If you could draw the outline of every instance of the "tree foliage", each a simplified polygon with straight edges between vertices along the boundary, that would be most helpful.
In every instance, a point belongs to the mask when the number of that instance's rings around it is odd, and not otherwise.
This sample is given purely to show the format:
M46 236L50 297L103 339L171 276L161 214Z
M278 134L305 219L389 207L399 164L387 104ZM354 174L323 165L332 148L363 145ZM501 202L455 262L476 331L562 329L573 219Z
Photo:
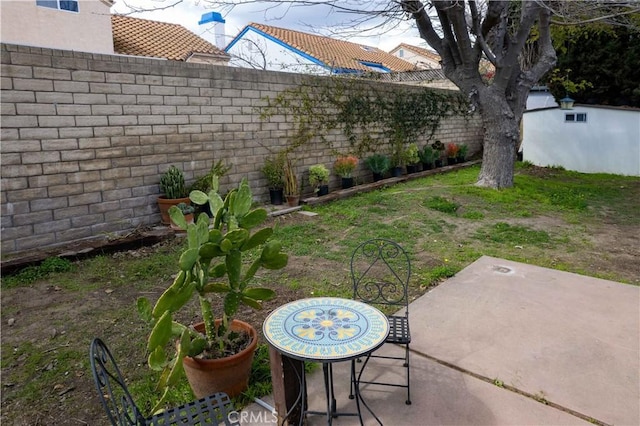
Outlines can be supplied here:
M608 105L624 105L640 107L640 33L632 28L619 26L615 27L605 26L600 24L577 26L553 26L552 31L554 44L558 57L557 67L547 78L547 83L556 98L564 96L567 91L578 103ZM582 81L589 82L587 85L578 86Z

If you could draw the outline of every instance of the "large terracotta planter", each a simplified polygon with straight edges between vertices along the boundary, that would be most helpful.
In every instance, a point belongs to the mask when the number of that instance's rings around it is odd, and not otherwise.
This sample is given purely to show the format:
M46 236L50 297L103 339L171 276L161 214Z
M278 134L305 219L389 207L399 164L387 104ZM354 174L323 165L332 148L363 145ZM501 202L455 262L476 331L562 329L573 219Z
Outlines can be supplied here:
M174 205L176 205L180 203L184 203L191 206L191 202L189 198L168 199L163 196L159 196L157 200L159 209L161 214L161 220L162 224L169 225L171 224L170 218L168 212L169 208Z
M209 359L185 357L183 363L185 373L193 391L198 399L221 391L226 393L232 398L247 389L254 354L258 340L256 330L248 323L234 319L231 325L232 330L243 330L250 334L251 341L249 346L242 351L232 356L218 359ZM198 323L193 327L198 331L204 333L204 323ZM220 320L215 320L218 325Z

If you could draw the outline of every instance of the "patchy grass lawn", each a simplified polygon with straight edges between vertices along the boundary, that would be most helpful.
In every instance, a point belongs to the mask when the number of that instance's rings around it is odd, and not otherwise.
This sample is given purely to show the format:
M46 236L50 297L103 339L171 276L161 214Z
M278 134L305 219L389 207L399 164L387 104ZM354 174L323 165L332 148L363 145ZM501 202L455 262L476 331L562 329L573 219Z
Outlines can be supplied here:
M261 313L243 309L238 315L260 329L264 317L270 310L290 300L315 295L351 296L348 266L350 253L363 239L383 237L399 241L411 255L414 273L411 283L411 297L417 297L482 256L487 255L633 284L640 285L640 249L636 241L640 230L640 178L605 175L590 175L519 165L514 189L496 191L474 187L479 167L428 177L308 209L318 215L312 217L294 214L272 219L278 237L291 257L284 270L263 272L257 280L277 290L279 298L268 303ZM96 396L88 366L88 346L92 337L101 336L113 350L140 406L147 410L158 396L153 387L157 378L146 366L145 341L148 331L134 309L135 300L142 295L155 299L174 275L182 241L179 237L163 244L74 262L69 270L55 260L47 264L48 271L30 270L19 276L2 278L2 424L30 425L73 424L107 424ZM186 383L172 395L174 403L193 398ZM269 390L268 383L255 386L244 401ZM182 320L196 320L198 309L194 305ZM265 376L263 367L255 374Z

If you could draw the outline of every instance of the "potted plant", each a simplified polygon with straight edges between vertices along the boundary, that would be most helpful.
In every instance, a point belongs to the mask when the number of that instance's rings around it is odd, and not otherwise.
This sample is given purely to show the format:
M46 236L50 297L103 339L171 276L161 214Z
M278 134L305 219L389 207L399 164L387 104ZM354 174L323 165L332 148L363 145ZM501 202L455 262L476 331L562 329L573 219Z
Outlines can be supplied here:
M287 157L285 161L284 174L284 193L287 200L288 206L294 207L298 205L299 201L299 195L298 180L293 167L291 160Z
M385 155L378 153L374 153L374 154L366 158L365 161L366 166L372 171L373 175L373 182L378 181L382 179L384 175L390 168L390 159Z
M185 203L180 203L176 205L176 206L182 213L187 223L192 223L193 221L195 209L192 205L189 205ZM175 223L172 219L170 224L171 228L177 231L182 232L184 231Z
M446 150L445 154L447 158L447 161L448 165L456 164L457 162L458 147L456 144L450 143L446 145Z
M182 171L173 165L171 165L167 171L161 176L160 183L160 188L164 195L160 196L157 200L161 216L161 222L166 225L170 225L170 218L168 212L169 208L180 203L190 204L190 200L187 196L187 191L185 185L185 180Z
M274 205L281 205L283 202L284 174L285 166L285 158L283 154L278 154L280 155L267 157L264 165L261 170L267 180L270 194L270 202Z
M342 178L342 188L344 189L349 188L353 186L353 177L352 175L356 168L358 161L357 157L351 155L346 156L342 156L337 158L334 164L334 173Z
M468 150L468 146L465 144L461 144L458 146L457 161L459 163L464 163L465 161Z
M420 160L419 153L419 149L415 143L410 143L406 149L403 154L404 163L406 164L407 172L409 174L417 172L417 166Z
M398 177L402 176L403 172L403 167L405 163L405 160L403 144L400 142L393 142L392 146L391 165L392 163L391 173L393 177Z
M328 191L329 171L323 164L320 164L309 167L309 181L310 185L314 188L314 192L318 196L328 195Z
M423 170L428 170L432 169L435 155L433 148L429 145L425 145L419 152L420 161L422 162Z
M219 196L217 175L212 177L212 189L208 194L195 190L190 195L191 200L198 205L208 203L213 216L212 221L206 213L200 213L195 223L188 224L180 209L172 206L170 213L172 220L187 233L187 244L179 259L179 271L173 282L163 293L153 307L145 297L137 300L139 314L152 326L147 343L149 368L161 372L157 387L163 393L152 412L161 409L170 389L179 381L184 370L195 394L199 398L222 390L232 396L242 392L247 386L253 354L257 343L257 331L248 324L234 318L241 304L260 310L262 301L271 299L275 294L271 289L250 287L250 283L260 268L277 270L286 266L289 257L281 251L281 244L270 239L274 230L270 227L260 228L267 217L266 209L251 210L252 194L246 179L241 182L238 188L229 192L224 200ZM194 298L198 300L203 322L193 325L177 322L177 313ZM219 318L215 319L211 302L208 297L212 292L224 296L224 307Z
M442 155L445 148L443 143L439 140L436 140L431 146L434 152L434 164L436 168L441 167L443 166L442 159Z

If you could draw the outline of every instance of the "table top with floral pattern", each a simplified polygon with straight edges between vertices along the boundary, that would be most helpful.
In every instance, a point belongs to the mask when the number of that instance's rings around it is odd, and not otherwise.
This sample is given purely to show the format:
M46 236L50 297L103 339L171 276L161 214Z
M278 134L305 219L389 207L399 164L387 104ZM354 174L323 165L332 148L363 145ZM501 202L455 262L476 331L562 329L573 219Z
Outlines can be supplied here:
M318 297L298 300L279 307L270 313L263 323L263 333L269 344L282 353L293 358L316 361L335 361L346 360L360 356L374 350L383 344L389 332L389 324L386 316L374 307L358 301L332 297Z

